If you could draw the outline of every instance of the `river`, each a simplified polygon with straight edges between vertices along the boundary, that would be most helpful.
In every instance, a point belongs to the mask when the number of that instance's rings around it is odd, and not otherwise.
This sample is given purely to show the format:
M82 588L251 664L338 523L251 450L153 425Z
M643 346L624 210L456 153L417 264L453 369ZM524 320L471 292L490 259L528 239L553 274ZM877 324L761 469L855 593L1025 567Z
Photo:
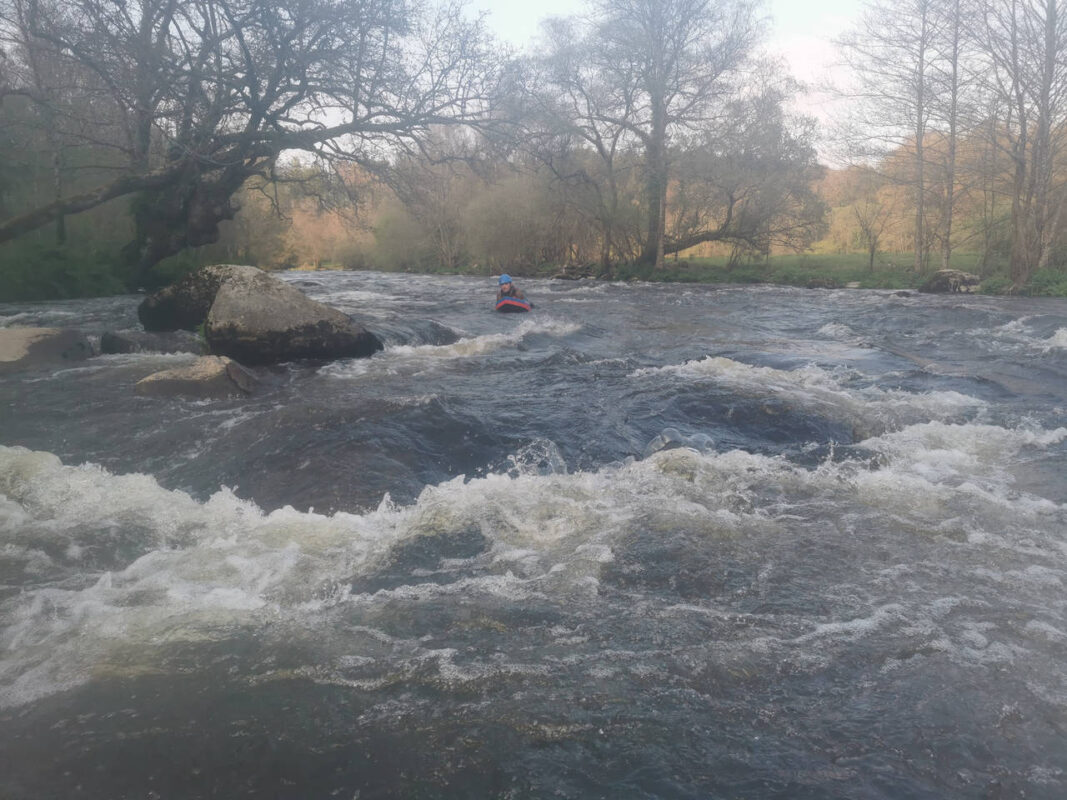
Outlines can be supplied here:
M132 385L144 375L192 361L190 355L118 355L0 376L0 798L1064 798L1067 782L1067 300L756 288L519 280L537 306L529 315L492 313L493 279L334 272L283 274L311 296L349 312L385 341L385 350L368 359L260 368L261 390L250 398L207 401L137 397ZM0 325L71 326L91 334L136 327L137 296L0 306Z

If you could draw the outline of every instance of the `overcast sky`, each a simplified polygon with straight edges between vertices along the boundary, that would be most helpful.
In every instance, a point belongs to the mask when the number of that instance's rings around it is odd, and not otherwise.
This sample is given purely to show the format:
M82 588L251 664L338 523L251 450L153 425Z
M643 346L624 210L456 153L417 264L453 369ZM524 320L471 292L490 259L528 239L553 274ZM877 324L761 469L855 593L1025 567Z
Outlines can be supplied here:
M863 0L767 0L765 8L772 19L772 27L767 38L767 50L783 55L788 61L796 78L808 82L818 82L833 58L831 39L845 30L860 13ZM583 4L577 0L539 0L530 4L512 0L471 0L472 7L489 11L489 24L499 37L519 48L525 47L537 34L540 21L548 16L565 16L578 12Z

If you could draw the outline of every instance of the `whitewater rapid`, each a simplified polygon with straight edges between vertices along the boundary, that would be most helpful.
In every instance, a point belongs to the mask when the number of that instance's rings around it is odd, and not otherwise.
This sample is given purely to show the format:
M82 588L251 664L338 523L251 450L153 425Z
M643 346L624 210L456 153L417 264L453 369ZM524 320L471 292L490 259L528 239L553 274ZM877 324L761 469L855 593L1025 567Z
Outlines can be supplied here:
M989 794L1057 798L1067 789L1067 484L1066 305L976 298L896 298L884 293L527 282L538 311L527 316L492 315L474 279L426 278L413 298L397 276L342 272L318 276L306 291L361 317L388 345L371 359L261 369L265 391L249 400L199 401L134 397L129 387L144 374L190 356L116 356L1 378L0 533L0 750L14 766L0 794L61 795L79 785L101 797L138 794L346 796L967 797ZM92 335L130 325L136 297L0 309L0 324L39 324L60 314ZM255 746L278 737L276 771L258 769Z

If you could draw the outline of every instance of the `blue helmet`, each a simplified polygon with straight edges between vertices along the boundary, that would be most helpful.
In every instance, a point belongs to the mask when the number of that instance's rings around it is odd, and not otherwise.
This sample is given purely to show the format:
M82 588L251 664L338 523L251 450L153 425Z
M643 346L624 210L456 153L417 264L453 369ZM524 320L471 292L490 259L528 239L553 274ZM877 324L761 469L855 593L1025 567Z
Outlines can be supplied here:
M499 282L500 286L501 285L513 282L511 278L507 273L500 275Z

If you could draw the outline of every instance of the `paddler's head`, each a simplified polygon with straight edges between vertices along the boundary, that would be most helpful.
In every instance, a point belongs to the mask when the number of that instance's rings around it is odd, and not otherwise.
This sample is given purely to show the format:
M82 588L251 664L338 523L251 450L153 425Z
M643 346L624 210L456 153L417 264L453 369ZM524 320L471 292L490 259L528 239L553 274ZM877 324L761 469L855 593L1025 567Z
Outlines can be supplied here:
M510 287L512 280L508 274L502 274L499 279L499 283L500 287L507 289L506 288Z

